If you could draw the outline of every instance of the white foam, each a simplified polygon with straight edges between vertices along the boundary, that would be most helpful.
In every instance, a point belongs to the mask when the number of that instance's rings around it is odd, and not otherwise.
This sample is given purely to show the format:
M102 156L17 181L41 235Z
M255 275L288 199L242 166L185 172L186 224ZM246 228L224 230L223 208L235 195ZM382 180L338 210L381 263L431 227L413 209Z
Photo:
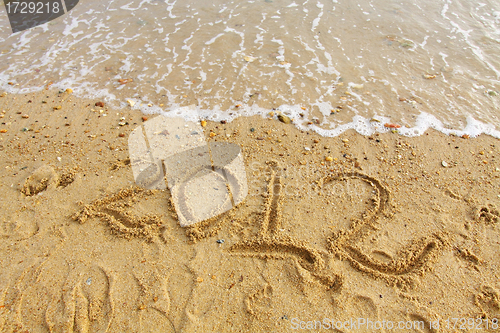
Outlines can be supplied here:
M430 129L436 130L447 135L454 135L458 136L467 135L474 137L484 134L500 139L500 131L496 130L494 126L490 124L485 124L476 120L470 115L466 120L467 124L465 128L461 129L453 129L447 128L434 116L424 112L418 115L414 127L401 127L397 129L385 127L385 123L391 123L390 118L376 115L369 119L359 116L354 116L350 122L334 126L330 129L323 128L313 123L308 125L313 119L309 113L297 105L282 105L277 108L277 112L285 114L294 120L294 124L298 129L307 131L310 130L315 132L322 136L329 137L334 137L352 129L362 135L371 135L375 133L384 133L396 130L398 134L409 137L420 136ZM240 116L250 116L258 114L265 118L269 117L269 109L259 107L254 105L250 107L244 106L238 115L232 114L228 111L223 111L218 108L210 110L204 110L197 107L195 112L183 115L178 111L168 112L161 112L163 115L175 117L182 116L189 121L194 121L201 119L208 119L214 121L231 121ZM326 117L329 113L332 106L328 103L319 103L318 106L321 113ZM149 113L156 110L148 109ZM377 122L372 120L377 118ZM326 124L325 120L322 125Z

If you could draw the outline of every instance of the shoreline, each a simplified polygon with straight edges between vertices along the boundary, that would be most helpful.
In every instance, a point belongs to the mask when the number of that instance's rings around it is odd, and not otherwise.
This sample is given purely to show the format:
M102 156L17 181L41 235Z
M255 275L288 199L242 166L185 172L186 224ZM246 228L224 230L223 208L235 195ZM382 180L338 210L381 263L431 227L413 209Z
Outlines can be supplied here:
M375 114L363 116L357 115L351 117L347 115L357 113L349 108L351 104L344 99L340 99L336 106L329 106L324 103L320 106L316 104L309 107L287 104L258 106L256 101L236 101L225 111L221 111L218 107L210 109L204 109L198 106L199 100L194 97L184 100L175 100L170 103L170 111L165 112L165 95L160 99L153 99L145 101L140 98L131 98L119 99L112 95L111 101L105 102L107 106L122 113L131 111L140 112L151 117L163 114L169 117L176 117L169 112L174 112L179 109L194 106L196 110L183 118L188 121L194 121L194 119L203 119L217 122L222 121L230 122L240 117L245 118L259 116L265 119L270 118L278 120L277 115L281 114L289 117L296 128L301 131L316 133L323 137L338 137L352 130L366 136L396 132L404 137L413 137L423 135L430 131L434 130L447 135L460 137L464 136L474 138L484 134L500 139L500 131L491 123L484 123L469 115L451 121L457 128L449 123L445 124L433 114L410 107L406 104L412 105L413 99L400 98L397 110L409 118L397 116L393 118L385 114L381 115ZM55 91L56 87L49 85L29 93L14 92L9 85L1 96L9 94L17 96L43 96L45 91ZM97 97L79 96L73 95L76 99L90 101L93 106L94 101L103 101L109 99L105 97ZM334 124L334 128L328 128L328 124ZM61 88L60 93L67 88Z
M471 139L445 135L432 129L417 137L405 137L392 133L363 136L352 130L332 138L298 130L295 126L257 116L241 117L225 124L209 121L203 129L207 141L229 141L242 147L250 194L241 205L206 225L182 229L176 220L168 191L129 191L134 182L128 159L128 134L151 116L127 108L118 110L94 105L100 100L80 99L69 93L49 90L34 94L1 97L0 137L2 206L0 249L0 326L3 330L26 329L42 331L88 330L93 331L161 331L197 330L289 331L292 317L305 321L327 318L385 320L423 320L427 322L452 318L499 318L500 216L500 142L487 134ZM273 216L274 230L268 237L257 238L264 216ZM276 204L268 205L269 183L279 178L281 192ZM144 224L142 217L152 215L154 223Z

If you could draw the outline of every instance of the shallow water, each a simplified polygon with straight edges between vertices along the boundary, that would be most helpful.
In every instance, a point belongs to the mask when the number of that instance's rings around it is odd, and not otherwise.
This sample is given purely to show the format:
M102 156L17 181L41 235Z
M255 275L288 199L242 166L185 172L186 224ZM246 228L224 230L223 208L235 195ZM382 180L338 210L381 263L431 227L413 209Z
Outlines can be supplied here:
M126 99L138 101L134 106L148 113L171 113L179 106L196 104L198 113L185 118L232 119L238 115L267 114L274 108L289 114L299 128L315 130L323 135L334 136L352 127L364 134L388 130L383 123L392 122L403 126L399 131L404 135L420 135L430 126L447 133L476 135L484 132L499 138L500 74L500 3L493 1L424 1L417 3L396 1L276 1L268 0L231 2L130 0L82 1L67 14L39 27L12 34L6 15L0 16L0 83L4 90L21 93L45 88L48 84L63 89L71 87L77 95L102 99L112 104L127 107ZM122 85L118 79L134 79ZM9 86L9 81L20 85Z

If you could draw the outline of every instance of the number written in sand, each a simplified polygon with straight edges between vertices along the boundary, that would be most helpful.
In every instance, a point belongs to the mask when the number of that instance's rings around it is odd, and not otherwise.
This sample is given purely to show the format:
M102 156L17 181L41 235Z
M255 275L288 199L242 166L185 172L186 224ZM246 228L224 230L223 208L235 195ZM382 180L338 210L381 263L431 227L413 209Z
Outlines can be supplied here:
M365 238L370 234L370 230L374 230L382 216L392 220L393 216L390 192L378 179L358 172L352 172L339 175L328 175L317 182L323 186L333 182L344 181L355 179L365 182L372 188L374 195L371 201L371 205L360 219L355 219L348 229L337 232L327 238L327 251L318 251L302 241L277 233L284 222L282 212L283 200L281 171L275 162L271 167L271 177L268 184L266 198L262 211L246 216L243 220L251 219L260 225L259 231L254 235L243 239L239 242L232 245L228 252L233 254L250 257L282 259L288 257L293 257L302 268L308 270L317 281L325 285L330 289L336 290L340 288L343 280L342 275L330 271L327 266L328 258L341 258L348 261L354 269L361 271L374 278L380 278L392 285L405 287L413 284L416 277L423 274L437 258L447 244L446 235L438 233L412 241L400 250L396 258L387 263L379 261L363 251L358 245L360 239ZM220 228L220 224L234 217L227 216L215 222L187 229L188 237L196 239L213 236Z

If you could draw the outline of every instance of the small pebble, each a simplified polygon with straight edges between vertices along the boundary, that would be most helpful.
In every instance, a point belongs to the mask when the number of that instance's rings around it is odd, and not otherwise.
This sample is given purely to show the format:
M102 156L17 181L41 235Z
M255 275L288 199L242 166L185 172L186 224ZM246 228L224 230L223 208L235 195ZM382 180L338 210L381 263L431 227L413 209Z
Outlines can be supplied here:
M210 135L208 136L213 137L217 135L217 134L213 132L210 132Z
M118 82L121 84L125 84L131 82L133 82L133 79L131 78L127 78L129 79L118 79Z
M448 163L446 161L442 161L441 164L443 167L448 167Z
M278 115L279 122L280 121L286 124L287 124L291 123L291 119L287 116L283 115Z
M128 102L129 106L133 107L135 105L135 101L131 100L132 99L127 99L127 104Z
M56 106L52 108L55 110L59 110L63 107L61 106Z
M66 92L70 94L74 91L70 88L67 88L66 91Z
M329 161L329 162L333 161L333 158L331 156L327 156L325 159L325 161Z
M256 60L257 58L250 56L244 56L244 59L245 61L250 63Z
M225 242L225 240L223 239L218 239L216 242L219 244L221 244Z
M119 135L117 136L121 137L125 137L125 134L123 133L119 133Z
M250 128L250 131L253 132L256 130L254 128Z
M96 101L95 106L100 107L104 107L104 103L102 102L97 102Z
M7 131L7 129L0 129L0 133L6 133Z
M28 114L24 114L23 116L22 114L22 118L26 119L30 117L29 116Z
M201 120L201 125L202 127L206 127L207 123L205 120Z
M144 121L144 122L148 120L148 117L144 116L142 117L142 121Z
M342 139L342 142L346 143L350 141L347 139Z

